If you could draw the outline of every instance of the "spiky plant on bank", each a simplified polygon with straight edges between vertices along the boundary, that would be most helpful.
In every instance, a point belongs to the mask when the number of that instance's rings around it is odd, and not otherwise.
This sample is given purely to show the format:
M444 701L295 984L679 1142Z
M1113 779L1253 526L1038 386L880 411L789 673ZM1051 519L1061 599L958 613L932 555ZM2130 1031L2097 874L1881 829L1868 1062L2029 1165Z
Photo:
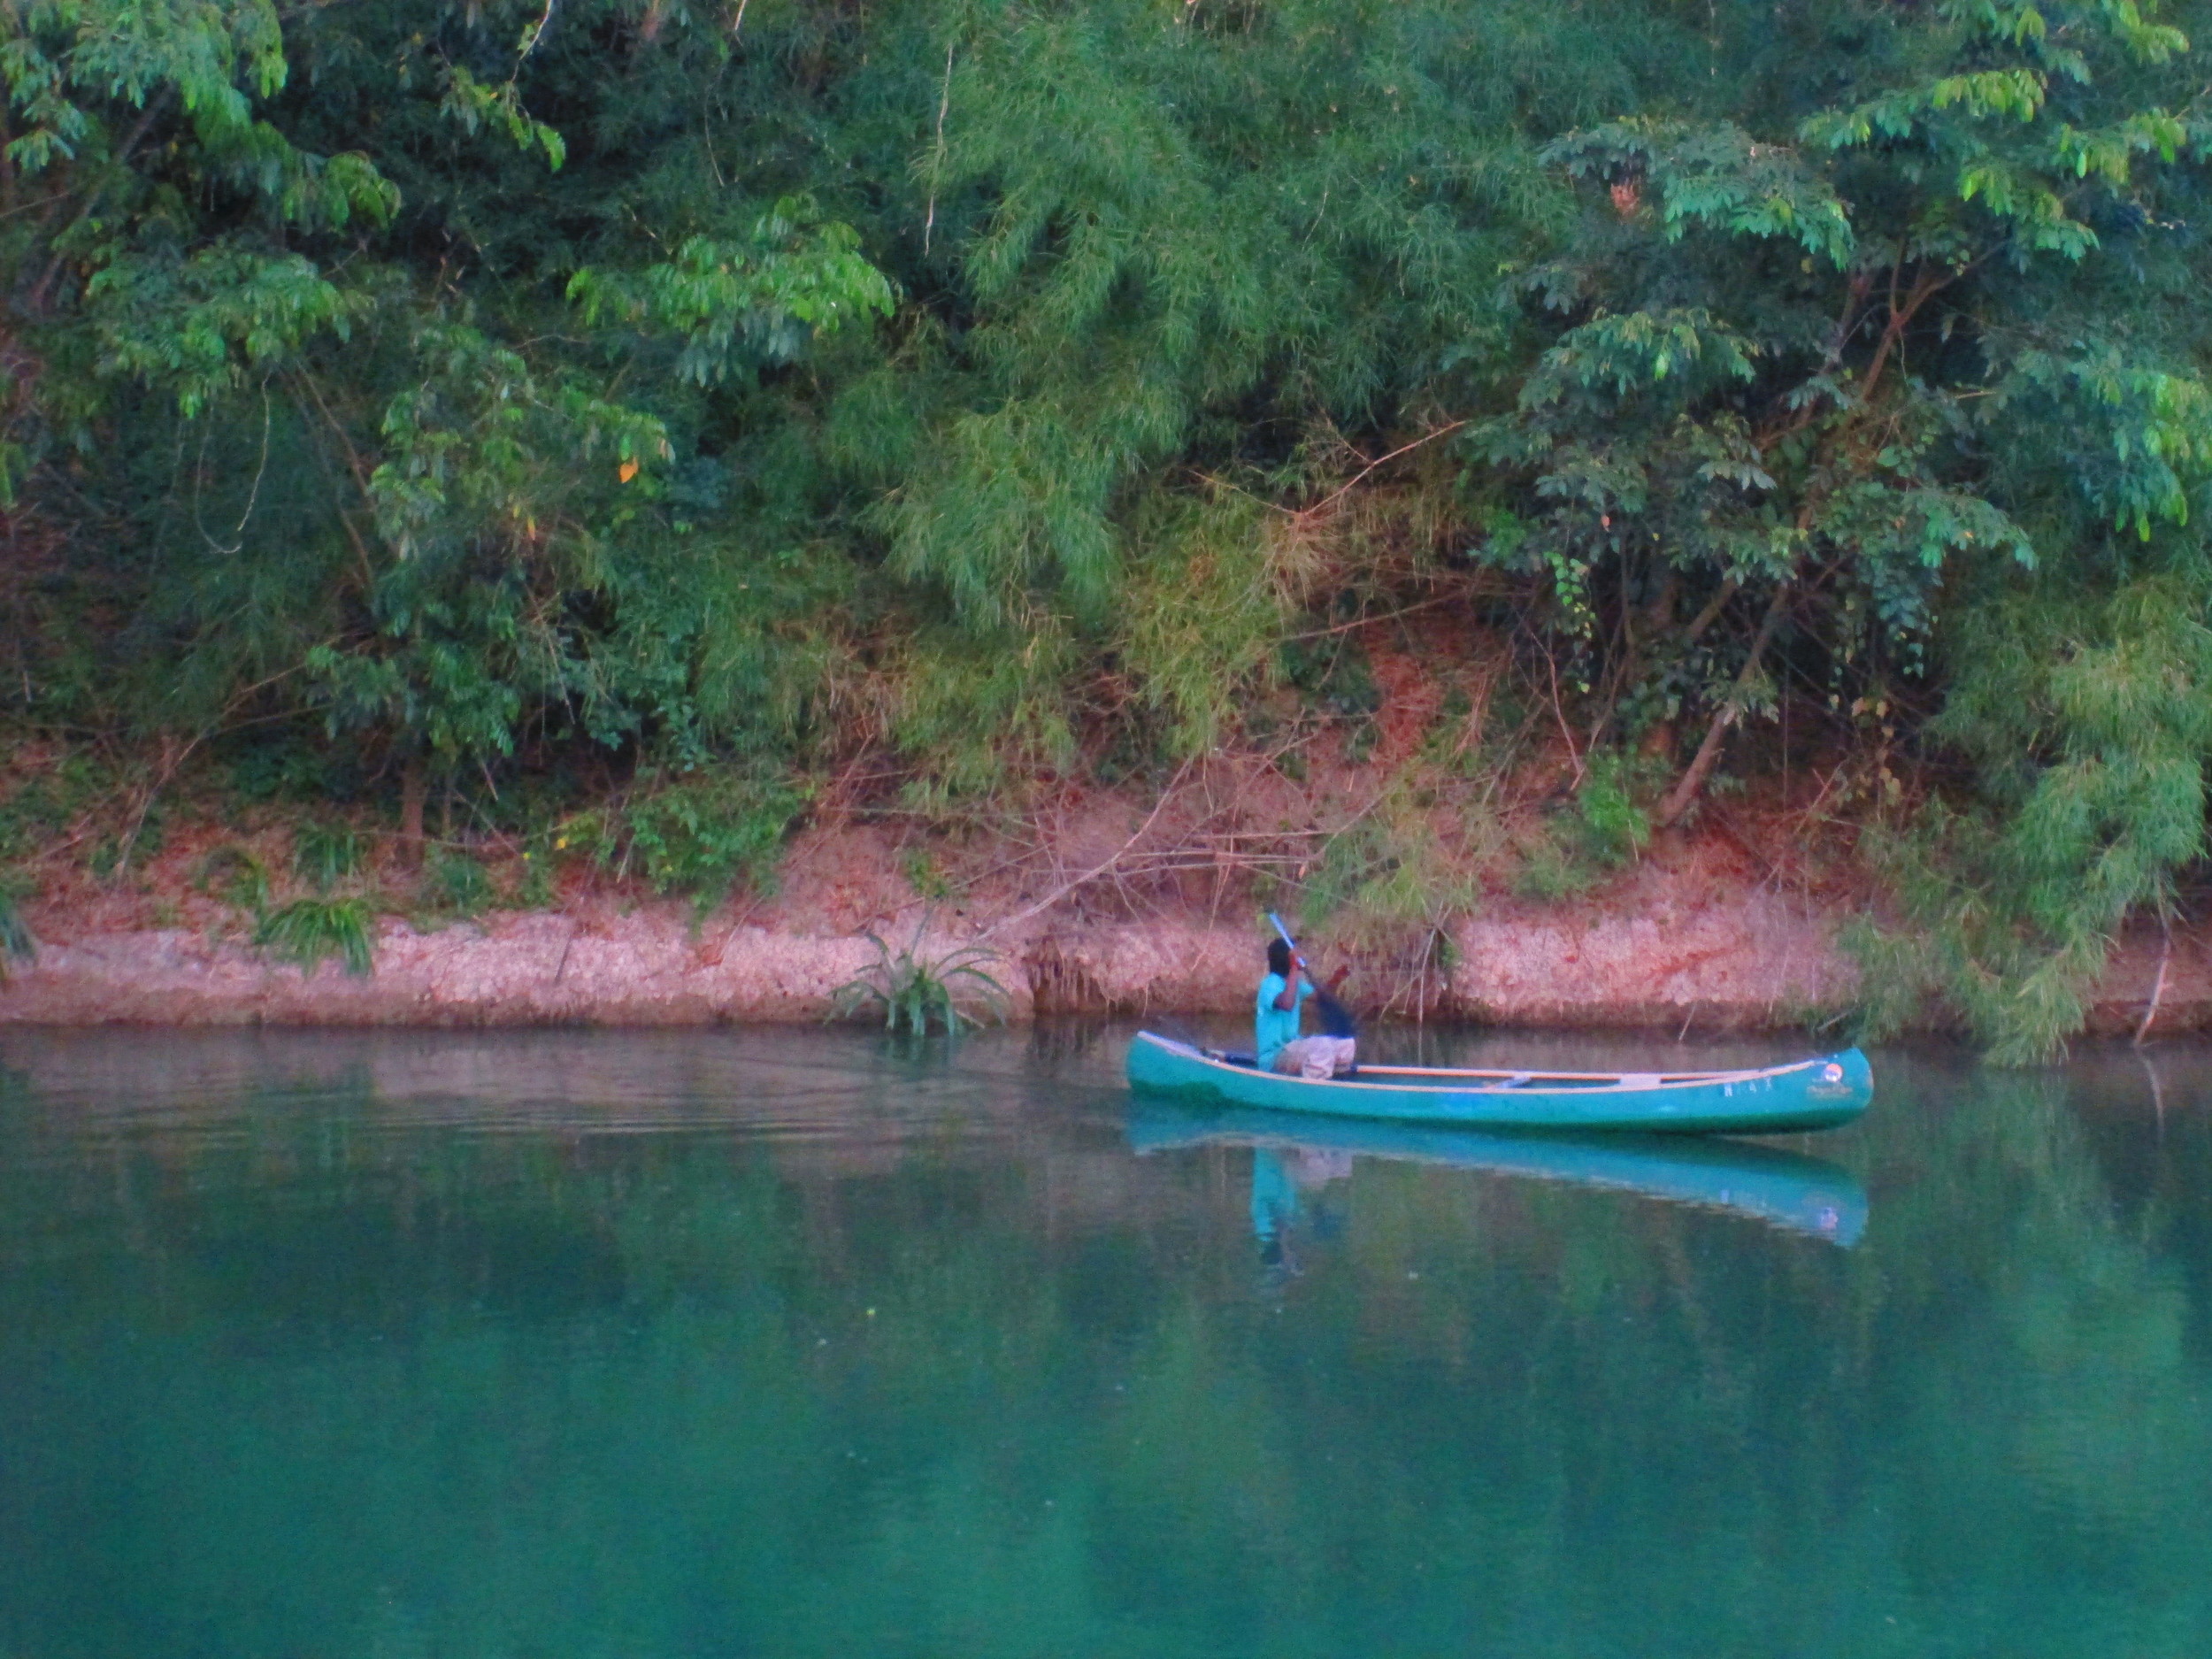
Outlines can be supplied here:
M0 884L0 983L5 983L12 963L33 961L36 953L36 942L20 912L17 893L5 884Z
M373 972L373 947L371 914L365 900L356 898L299 898L266 915L257 928L253 940L256 947L279 958L295 963L311 977L326 958L341 957L349 974L365 977Z
M864 935L877 949L878 961L833 993L836 1017L849 1018L881 1008L887 1030L896 1033L902 1028L920 1036L939 1029L954 1035L964 1027L1004 1018L1009 997L1002 985L979 964L998 959L995 952L976 945L962 946L939 957L924 956L919 947L928 922L926 917L906 948L896 952L873 930Z

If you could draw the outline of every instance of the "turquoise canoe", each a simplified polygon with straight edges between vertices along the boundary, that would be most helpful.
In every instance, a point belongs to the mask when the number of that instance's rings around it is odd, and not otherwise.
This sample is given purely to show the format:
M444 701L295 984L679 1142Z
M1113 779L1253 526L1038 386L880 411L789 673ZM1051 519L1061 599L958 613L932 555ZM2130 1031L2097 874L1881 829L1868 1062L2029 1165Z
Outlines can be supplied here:
M1777 1148L1722 1139L1628 1133L1582 1135L1452 1127L1339 1118L1297 1117L1249 1109L1196 1111L1171 1103L1133 1103L1125 1128L1132 1148L1142 1155L1214 1144L1281 1153L1324 1153L1444 1166L1556 1185L1624 1192L1678 1205L1746 1216L1784 1230L1850 1248L1864 1233L1870 1207L1863 1186L1852 1172L1827 1161Z
M1850 1122L1864 1111L1871 1097L1870 1067L1858 1049L1775 1066L1739 1071L1632 1073L1568 1073L1361 1064L1351 1077L1313 1081L1258 1071L1249 1060L1141 1031L1129 1046L1126 1071L1132 1087L1193 1101L1342 1117L1490 1128L1762 1133L1825 1129Z

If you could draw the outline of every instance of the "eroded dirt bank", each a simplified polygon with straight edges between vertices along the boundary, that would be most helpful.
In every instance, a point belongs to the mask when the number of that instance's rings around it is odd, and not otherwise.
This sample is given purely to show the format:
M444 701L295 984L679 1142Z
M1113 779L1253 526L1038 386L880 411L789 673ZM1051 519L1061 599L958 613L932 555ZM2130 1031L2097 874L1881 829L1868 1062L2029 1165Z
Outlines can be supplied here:
M42 948L0 991L0 1023L511 1025L554 1024L658 1025L820 1019L838 989L878 960L870 926L903 946L928 917L924 956L976 942L998 954L987 964L1010 992L1014 1018L1041 1012L1231 1012L1245 1006L1264 940L1256 923L1193 911L1127 919L1014 902L931 910L887 880L874 894L845 892L844 914L819 902L698 920L682 904L583 900L552 911L496 914L436 927L389 919L380 924L374 974L356 979L329 963L312 974L265 959L219 926L151 927L57 911L35 916ZM1350 999L1371 1007L1419 999L1432 1016L1531 1026L1639 1027L1707 1033L1787 1028L1849 1007L1856 994L1856 966L1835 942L1847 910L1697 868L1654 862L1599 896L1553 906L1502 897L1453 924L1450 951L1420 967L1350 947L1331 953L1353 964ZM2166 960L2155 1027L2162 1032L2212 1027L2212 952L2200 937L2125 941L2108 977L2094 1028L2126 1032L2139 1024Z

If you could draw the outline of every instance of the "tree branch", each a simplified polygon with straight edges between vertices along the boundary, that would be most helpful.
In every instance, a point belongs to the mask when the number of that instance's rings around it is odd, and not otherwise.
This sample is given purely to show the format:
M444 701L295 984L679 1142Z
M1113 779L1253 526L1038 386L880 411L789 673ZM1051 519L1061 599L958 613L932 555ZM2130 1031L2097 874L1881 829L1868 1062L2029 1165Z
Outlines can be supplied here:
M1743 697L1755 679L1763 656L1785 612L1791 588L1787 580L1778 585L1745 661L1730 692L1715 712L1689 767L1661 805L1654 819L1655 826L1665 829L1677 821L1696 798L1717 761L1727 730L1740 716Z

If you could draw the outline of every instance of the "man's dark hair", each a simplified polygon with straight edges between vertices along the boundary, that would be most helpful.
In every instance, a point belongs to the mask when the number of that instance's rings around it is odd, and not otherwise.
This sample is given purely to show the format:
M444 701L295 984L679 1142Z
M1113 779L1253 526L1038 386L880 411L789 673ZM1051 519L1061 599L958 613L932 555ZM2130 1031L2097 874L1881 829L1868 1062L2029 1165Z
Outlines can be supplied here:
M1269 941L1267 948L1267 962L1271 972L1287 979L1291 970L1291 946L1279 937Z

